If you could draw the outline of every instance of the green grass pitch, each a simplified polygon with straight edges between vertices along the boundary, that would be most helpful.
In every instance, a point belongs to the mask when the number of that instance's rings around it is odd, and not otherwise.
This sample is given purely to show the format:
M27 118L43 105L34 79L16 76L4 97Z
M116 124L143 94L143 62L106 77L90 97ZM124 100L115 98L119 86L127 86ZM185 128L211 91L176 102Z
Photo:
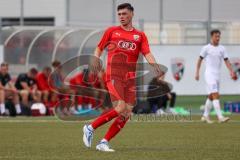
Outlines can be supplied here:
M88 149L83 146L82 139L82 128L85 122L66 122L58 120L54 117L39 117L35 118L29 117L5 118L0 118L0 160L88 160L240 160L240 114L230 115L231 119L230 123L220 124L216 123L212 124L207 124L199 122L200 116L195 114L190 121L178 122L174 121L140 122L136 122L130 121L118 136L111 141L111 146L117 151L114 153L104 153L95 151L95 146L99 140L103 137L108 125L99 128L95 133L94 137L93 148ZM185 98L178 102L184 105ZM205 97L195 98L195 100L200 100ZM195 103L194 106L198 107L200 103Z

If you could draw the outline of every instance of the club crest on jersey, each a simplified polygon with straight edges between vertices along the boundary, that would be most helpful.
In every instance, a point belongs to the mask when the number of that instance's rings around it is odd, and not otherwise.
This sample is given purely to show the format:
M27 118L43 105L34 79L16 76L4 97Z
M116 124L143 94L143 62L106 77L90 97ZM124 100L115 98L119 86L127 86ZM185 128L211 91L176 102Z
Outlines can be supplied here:
M172 59L171 60L171 68L173 77L176 81L180 81L182 78L184 73L185 65L185 60L182 58L174 58Z
M236 80L240 79L240 58L236 57L232 58L231 57L230 61L233 69L236 75L236 79L233 80L237 81Z
M133 35L134 40L137 41L139 40L140 36L138 35Z

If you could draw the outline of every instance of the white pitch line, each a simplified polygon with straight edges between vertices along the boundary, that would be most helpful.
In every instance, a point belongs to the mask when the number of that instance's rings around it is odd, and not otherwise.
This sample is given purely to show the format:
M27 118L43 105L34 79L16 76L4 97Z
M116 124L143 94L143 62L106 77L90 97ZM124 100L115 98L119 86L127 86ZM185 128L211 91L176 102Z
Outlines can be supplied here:
M11 120L3 119L5 120L0 120L0 123L81 123L79 124L83 123L87 123L91 121L71 121L55 120ZM164 120L160 121L162 120L150 121L142 121L140 120L138 121L131 120L128 122L133 123L201 123L205 124L199 120L189 120L187 121L188 120L182 121L166 121ZM226 123L240 123L240 121L238 120L230 120L230 121ZM215 125L216 124L219 122L215 121Z

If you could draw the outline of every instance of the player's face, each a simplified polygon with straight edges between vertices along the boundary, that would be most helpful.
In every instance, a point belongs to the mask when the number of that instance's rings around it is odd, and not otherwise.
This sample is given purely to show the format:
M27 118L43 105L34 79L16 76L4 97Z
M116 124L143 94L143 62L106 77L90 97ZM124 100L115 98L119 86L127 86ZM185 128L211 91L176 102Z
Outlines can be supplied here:
M1 66L1 73L3 74L7 74L8 72L8 66Z
M47 69L42 72L44 73L46 77L50 76L51 72L52 71Z
M36 75L37 74L29 73L29 77L33 79L35 79Z
M121 24L121 25L125 26L132 22L133 14L133 12L127 9L122 9L118 11L118 15L119 21Z
M219 33L214 33L211 38L211 40L214 45L218 45L221 37Z

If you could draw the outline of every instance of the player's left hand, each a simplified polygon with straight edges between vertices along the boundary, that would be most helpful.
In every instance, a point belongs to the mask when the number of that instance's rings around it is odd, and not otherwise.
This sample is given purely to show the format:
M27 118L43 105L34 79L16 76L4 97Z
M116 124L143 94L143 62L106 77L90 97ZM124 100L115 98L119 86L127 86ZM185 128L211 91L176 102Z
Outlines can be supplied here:
M165 74L161 69L159 64L153 64L154 70L157 77L161 77Z
M237 76L235 72L233 70L232 72L231 70L230 75L233 80L236 80L237 78Z

